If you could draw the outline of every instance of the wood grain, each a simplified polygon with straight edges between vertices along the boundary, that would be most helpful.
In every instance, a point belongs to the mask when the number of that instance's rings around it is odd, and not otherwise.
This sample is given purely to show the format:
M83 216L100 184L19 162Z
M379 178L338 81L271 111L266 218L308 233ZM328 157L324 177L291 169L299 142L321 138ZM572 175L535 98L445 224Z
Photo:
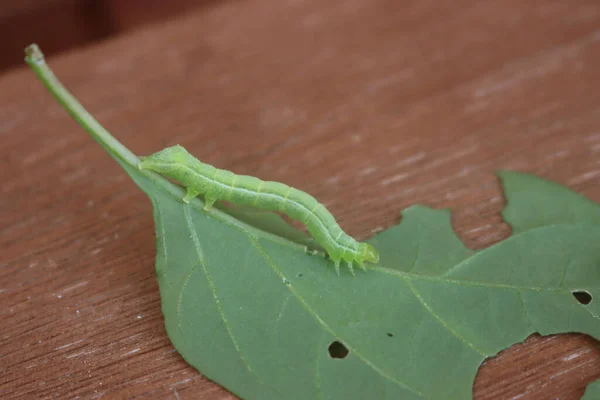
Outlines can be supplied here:
M3 39L0 43L0 74L9 68L22 67L23 55L23 48L34 41L43 47L45 55L49 56L118 35L146 24L165 20L173 16L223 0L171 0L167 2L162 0L19 0L19 1L0 1L0 35Z
M504 202L493 170L510 169L533 173L562 183L600 202L600 5L597 1L353 0L258 0L250 2L228 2L189 14L181 18L50 60L51 66L95 116L126 145L141 155L179 142L204 161L236 172L284 182L313 194L335 214L346 231L361 238L396 223L401 209L414 203L453 208L453 225L470 248L483 248L510 235L499 214ZM135 398L229 399L234 397L189 367L171 346L164 330L154 269L154 235L150 203L118 167L57 105L29 70L23 68L0 77L1 190L0 203L0 392L1 398ZM582 335L561 335L547 338L535 337L502 353L482 366L474 385L474 399L580 399L586 384L600 377L600 352L595 341Z
M120 33L134 29L147 24L159 22L176 16L180 14L191 12L195 9L208 6L226 0L170 0L166 2L162 0L103 0L104 5L108 10L111 16L111 25Z
M0 43L0 74L12 68L22 67L23 53L23 48L34 41L44 48L46 53L50 55L57 54L67 49L80 47L88 43L106 38L115 33L104 5L101 1L91 0L21 0L17 1L4 1L0 6L0 37L4 38Z

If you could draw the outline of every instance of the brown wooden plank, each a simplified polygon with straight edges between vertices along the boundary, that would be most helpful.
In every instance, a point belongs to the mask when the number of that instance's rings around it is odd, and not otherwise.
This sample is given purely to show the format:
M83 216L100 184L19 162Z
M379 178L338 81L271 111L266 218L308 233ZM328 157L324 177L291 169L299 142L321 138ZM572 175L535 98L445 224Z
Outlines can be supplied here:
M96 117L124 143L141 155L179 142L206 162L241 173L285 182L314 194L339 217L342 227L360 238L397 222L400 209L415 203L454 209L453 224L468 246L480 249L509 235L509 229L498 216L504 202L492 171L500 168L527 171L562 183L600 202L600 5L597 1L521 0L484 1L306 0L233 2L192 13L180 19L51 60L52 67ZM0 135L3 144L0 207L0 358L4 371L0 379L0 398L129 397L223 399L232 397L189 367L173 349L165 334L153 266L154 238L150 204L113 161L64 114L26 68L0 77ZM600 354L595 341L582 336L564 335L547 338L535 337L508 350L484 365L475 383L475 399L579 399L587 383L600 376Z
M120 33L137 28L150 23L155 23L181 14L190 12L201 7L211 6L224 0L170 0L166 2L162 0L102 0L106 8L110 10L112 26Z
M171 0L167 2L160 0L21 0L0 2L0 37L4 38L0 43L0 73L9 68L22 66L22 49L33 41L37 41L43 47L46 54L51 55L115 36L149 23L158 22L201 7L205 7L222 0Z
M58 3L64 3L69 0L23 0L19 1L5 1L1 2L0 7L0 19L11 17L17 15L23 15L31 12L35 10L52 6Z
M16 1L4 1L0 6L0 37L4 39L0 41L0 73L12 67L22 67L23 53L22 49L33 41L37 41L44 48L46 53L51 55L95 41L106 38L115 33L110 23L110 16L105 13L106 9L103 1L91 0L20 0Z

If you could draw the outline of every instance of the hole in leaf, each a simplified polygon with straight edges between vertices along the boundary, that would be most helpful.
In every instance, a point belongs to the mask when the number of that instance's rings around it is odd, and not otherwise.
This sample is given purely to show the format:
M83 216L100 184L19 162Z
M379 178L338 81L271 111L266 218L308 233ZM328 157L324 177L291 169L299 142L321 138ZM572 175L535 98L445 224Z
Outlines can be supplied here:
M335 341L330 344L328 348L329 354L331 358L343 359L349 354L349 350L342 343L338 341Z
M391 333L387 333L388 338L389 337L393 337L393 334Z
M575 298L580 304L587 305L592 301L592 297L591 294L586 291L580 290L572 292L572 293Z

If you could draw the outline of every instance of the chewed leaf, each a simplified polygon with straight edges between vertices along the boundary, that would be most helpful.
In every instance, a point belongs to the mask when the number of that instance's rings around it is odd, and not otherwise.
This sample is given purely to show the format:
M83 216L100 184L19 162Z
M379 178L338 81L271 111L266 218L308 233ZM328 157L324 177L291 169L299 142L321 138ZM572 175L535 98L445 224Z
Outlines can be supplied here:
M538 331L543 334L578 331L600 338L600 232L600 206L558 185L515 173L501 174L509 204L504 214L516 234L489 248L472 254L452 231L449 212L416 206L403 211L403 222L370 240L383 250L380 264L353 277L346 269L338 277L323 256L306 251L304 246L261 229L269 224L254 220L261 230L214 208L207 212L196 197L187 204L181 201L184 190L156 174L137 168L138 158L106 132L66 91L49 70L36 46L27 49L29 64L58 99L125 170L153 203L157 242L156 268L166 328L170 339L185 360L208 377L246 400L259 400L471 399L473 379L482 360ZM597 395L598 383L589 387L586 399Z
M393 269L398 269L404 272L427 275L436 275L443 272L459 263L471 255L472 251L465 247L453 230L451 224L450 210L434 210L426 206L415 205L403 210L401 223L382 232L369 241L380 251L381 264ZM398 240L399 236L403 240Z
M507 205L502 213L503 218L511 225L514 234L552 224L577 223L585 223L600 224L600 205L581 195L557 183L540 179L532 175L508 171L501 171L497 173L500 179L506 195Z
M205 214L199 204L186 206L142 183L157 209L157 230L160 241L157 263L166 327L173 342L186 360L214 380L246 399L334 399L395 398L410 399L469 399L473 378L482 360L536 332L547 334L576 330L600 337L597 302L582 305L573 295L575 288L597 296L600 283L600 251L592 244L600 239L600 225L580 224L552 226L519 235L472 255L451 231L448 212L415 206L405 211L402 223L372 239L386 250L384 264L355 278L346 273L339 277L321 265L326 259L308 255L270 236L258 235L216 214ZM427 251L414 272L406 272L403 265L414 258L414 247L403 245L408 242L418 244ZM328 349L336 341L349 351L343 359L333 358ZM544 243L552 242L553 252L544 252ZM439 359L453 359L455 363L440 363Z

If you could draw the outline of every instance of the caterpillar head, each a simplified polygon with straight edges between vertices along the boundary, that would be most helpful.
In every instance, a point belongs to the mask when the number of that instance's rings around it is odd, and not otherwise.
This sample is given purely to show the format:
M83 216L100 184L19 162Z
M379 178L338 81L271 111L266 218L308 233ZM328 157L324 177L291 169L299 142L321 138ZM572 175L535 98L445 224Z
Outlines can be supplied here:
M360 243L359 251L361 258L365 260L367 262L373 263L377 263L379 260L379 255L375 248L370 244L366 243Z

